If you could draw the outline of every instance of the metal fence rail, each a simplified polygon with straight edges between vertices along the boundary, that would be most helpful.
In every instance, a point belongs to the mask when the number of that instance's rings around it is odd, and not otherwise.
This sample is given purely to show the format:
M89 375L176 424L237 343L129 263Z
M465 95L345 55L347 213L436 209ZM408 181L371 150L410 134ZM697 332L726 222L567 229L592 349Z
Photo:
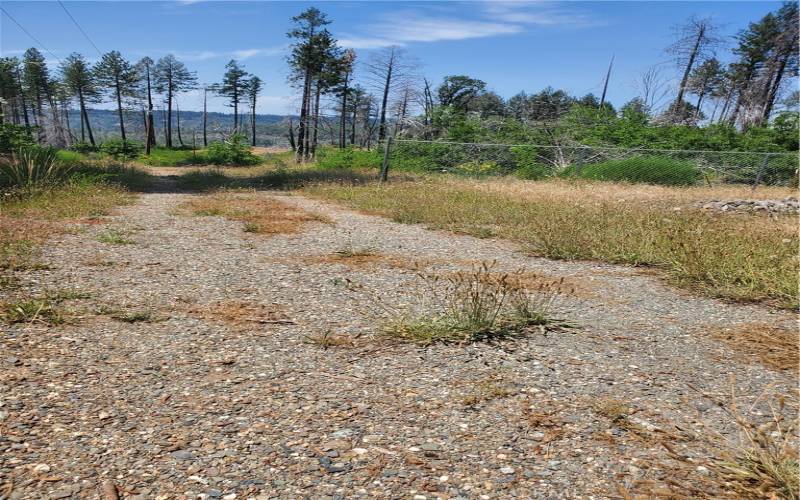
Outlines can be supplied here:
M761 185L798 186L798 153L650 149L644 148L614 148L573 145L495 144L412 140L389 140L384 145L384 160L380 176L385 179L389 169L436 172L451 172L469 175L514 175L529 179L542 179L552 177L572 177L600 180L640 182L669 185L724 184L748 184L754 187Z

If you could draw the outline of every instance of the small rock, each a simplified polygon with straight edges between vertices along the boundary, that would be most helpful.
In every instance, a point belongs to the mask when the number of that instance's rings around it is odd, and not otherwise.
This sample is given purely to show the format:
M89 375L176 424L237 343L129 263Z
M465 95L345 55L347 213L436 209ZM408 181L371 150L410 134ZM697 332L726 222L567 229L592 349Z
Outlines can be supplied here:
M50 472L51 469L49 465L45 464L38 464L33 468L34 472L41 473L45 473Z
M504 474L514 474L515 470L513 467L502 467L501 469L500 467L500 472Z
M178 460L194 460L195 458L194 454L187 450L180 450L169 453L172 457Z

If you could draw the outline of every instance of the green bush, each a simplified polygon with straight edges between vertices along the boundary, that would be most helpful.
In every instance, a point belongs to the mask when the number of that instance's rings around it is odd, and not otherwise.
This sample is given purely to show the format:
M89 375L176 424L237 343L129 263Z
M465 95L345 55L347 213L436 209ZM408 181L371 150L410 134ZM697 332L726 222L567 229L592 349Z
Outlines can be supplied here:
M34 189L54 186L65 181L73 165L67 162L60 162L55 148L35 146L28 146L15 151L11 156L0 161L0 187L16 189Z
M539 155L536 148L525 146L513 146L511 149L516 165L514 173L519 179L534 180L539 180L551 176L553 172L550 167L539 162Z
M639 156L620 160L613 160L600 163L584 165L579 168L571 167L567 172L577 172L580 177L588 179L607 181L617 181L675 186L695 184L701 177L701 173L691 162L662 157L650 156Z
M59 150L55 153L57 157L60 162L72 165L76 165L80 164L85 160L82 154L75 151L65 150Z
M31 133L23 126L5 123L0 125L0 154L5 153L11 153L12 151L16 151L22 148L31 146L34 144Z
M228 139L223 142L215 142L209 145L205 152L206 161L211 164L236 166L253 165L258 164L262 162L262 158L253 154L251 152L245 136L241 134L233 134Z
M84 154L86 154L99 151L97 147L87 142L80 141L72 144L69 148L69 150Z
M351 146L344 149L340 149L331 147L326 147L318 150L316 163L318 167L328 169L370 168L380 168L383 156L381 151L376 149L370 150L359 149Z
M117 160L126 160L135 158L144 150L144 146L141 142L114 138L103 142L99 148L101 152Z

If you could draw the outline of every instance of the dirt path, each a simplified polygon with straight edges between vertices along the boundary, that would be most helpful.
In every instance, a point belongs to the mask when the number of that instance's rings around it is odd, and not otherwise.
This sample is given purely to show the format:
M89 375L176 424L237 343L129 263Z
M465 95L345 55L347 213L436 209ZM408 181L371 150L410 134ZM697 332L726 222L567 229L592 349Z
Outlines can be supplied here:
M54 328L37 323L2 326L0 368L0 498L97 497L102 483L112 481L126 498L346 498L368 496L400 498L607 497L641 479L660 480L676 474L666 460L662 441L691 456L704 456L709 434L731 432L730 419L701 392L727 402L732 376L745 407L768 389L789 394L794 376L746 361L705 334L709 329L749 324L791 324L792 315L689 296L629 269L597 264L557 262L527 257L508 243L436 232L342 210L306 198L282 196L282 200L330 218L332 223L317 222L297 234L268 236L244 233L242 223L219 218L176 216L175 208L193 195L154 191L99 224L83 225L48 248L44 259L53 268L20 275L24 290L58 289L88 292L91 297L66 301L79 317ZM522 268L566 279L577 291L560 302L559 315L579 325L572 330L538 334L502 346L387 346L368 337L378 323L372 303L341 286L346 278L394 304L402 304L416 287L414 260L440 270L469 268L472 263L496 259L503 269ZM324 349L307 339L328 333L355 338L355 345ZM367 250L373 255L337 262L336 252ZM110 244L109 233L131 244Z

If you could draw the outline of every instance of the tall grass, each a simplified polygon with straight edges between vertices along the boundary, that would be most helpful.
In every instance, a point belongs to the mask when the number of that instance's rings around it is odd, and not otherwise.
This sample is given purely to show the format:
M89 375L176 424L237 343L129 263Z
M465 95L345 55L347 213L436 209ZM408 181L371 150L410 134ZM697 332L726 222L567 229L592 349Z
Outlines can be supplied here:
M534 254L551 258L594 260L659 268L672 283L711 296L740 300L769 302L788 307L797 306L796 249L799 243L795 217L770 218L756 215L707 213L690 206L697 199L719 197L712 189L689 191L684 188L659 188L564 182L473 182L444 178L381 186L377 185L347 186L317 185L307 189L308 193L342 202L350 206L390 217L400 222L417 223L483 237L499 237L521 242Z
M8 157L0 159L0 187L24 189L53 186L63 181L68 175L74 164L69 162L61 161L55 149L32 146L19 149Z

